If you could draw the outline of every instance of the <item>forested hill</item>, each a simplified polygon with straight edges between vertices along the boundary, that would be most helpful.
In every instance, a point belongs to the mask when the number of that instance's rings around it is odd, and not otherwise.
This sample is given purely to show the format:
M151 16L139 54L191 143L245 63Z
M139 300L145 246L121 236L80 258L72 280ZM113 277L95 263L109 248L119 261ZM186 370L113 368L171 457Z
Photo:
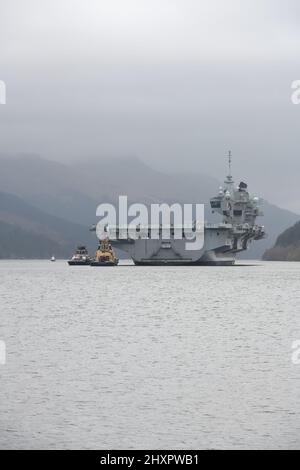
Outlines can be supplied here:
M55 254L56 257L67 258L72 254L77 244L85 244L94 249L96 243L95 236L90 233L87 227L67 221L44 212L21 199L21 198L11 194L0 192L0 258L48 258Z
M300 221L294 225L286 230L280 235L278 237L274 246L266 251L263 256L263 259L271 261L300 261Z

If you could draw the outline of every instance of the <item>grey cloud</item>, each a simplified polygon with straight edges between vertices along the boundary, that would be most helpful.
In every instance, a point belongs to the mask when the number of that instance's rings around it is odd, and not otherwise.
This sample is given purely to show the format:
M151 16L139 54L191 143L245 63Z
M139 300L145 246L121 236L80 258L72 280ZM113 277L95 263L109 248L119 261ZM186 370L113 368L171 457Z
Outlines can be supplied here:
M299 211L298 178L300 167L298 155L299 145L300 106L291 105L291 81L300 78L299 37L300 6L297 1L236 1L152 0L100 1L58 0L33 1L1 0L0 33L0 78L7 83L7 106L0 106L0 153L35 152L57 160L85 158L92 155L137 155L152 165L170 171L185 171L209 173L220 178L224 172L226 151L231 147L234 155L234 172L240 177L247 178L255 190L279 205Z

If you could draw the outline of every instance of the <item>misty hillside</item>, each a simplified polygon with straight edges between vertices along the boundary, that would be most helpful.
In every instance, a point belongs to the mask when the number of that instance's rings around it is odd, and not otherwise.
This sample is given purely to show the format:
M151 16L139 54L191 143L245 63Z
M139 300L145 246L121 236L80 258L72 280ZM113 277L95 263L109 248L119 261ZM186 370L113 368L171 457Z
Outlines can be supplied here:
M267 233L267 238L257 241L258 242L253 241L249 248L246 252L243 252L241 257L244 259L261 259L266 250L273 246L279 234L299 220L300 216L289 211L278 207L265 201L263 207L264 216L257 219L258 223L264 225Z
M39 209L25 202L17 196L6 193L0 192L0 258L14 258L18 257L33 258L49 258L53 253L57 257L67 258L73 253L75 246L79 243L83 243L88 244L91 249L95 249L95 237L84 227L43 212Z
M136 158L120 159L102 159L67 165L33 156L27 156L15 158L0 158L1 171L0 176L0 190L18 195L25 200L47 212L80 224L90 225L95 222L96 207L102 202L109 202L116 203L119 195L124 194L128 196L129 202L143 202L147 204L155 202L200 202L207 201L212 191L216 191L219 185L218 181L205 175L168 175L151 168Z
M116 203L119 195L124 194L128 196L129 202L143 202L147 204L154 202L191 202L206 203L206 220L212 220L209 204L209 198L216 194L221 181L206 175L192 174L167 174L153 169L137 158L126 158L120 159L106 158L86 160L79 163L65 164L47 160L36 156L22 156L11 158L0 157L0 191L16 195L33 208L40 209L38 234L45 236L68 247L72 244L89 243L88 227L96 221L95 215L98 204L102 202ZM258 221L267 227L268 239L254 242L248 251L241 255L245 258L260 258L267 249L273 246L279 234L300 219L298 215L265 202L264 207L265 216ZM33 225L24 216L25 208L20 208L18 213L19 227L27 229ZM13 209L7 208L5 222L16 224L16 215ZM50 223L48 214L54 217ZM33 233L38 233L36 224ZM251 192L251 181L249 187Z
M32 205L52 215L80 224L89 225L93 223L95 218L95 208L97 203L83 191L81 190L81 186L86 186L83 181L80 174L71 168L59 163L50 161L34 156L23 156L25 157L8 158L0 157L1 170L0 175L0 190L11 194L15 194Z
M49 259L54 253L57 258L65 258L70 251L67 247L41 234L36 234L11 224L0 221L0 259Z
M300 220L296 224L286 230L278 237L274 246L266 251L263 256L263 260L274 261L300 261Z

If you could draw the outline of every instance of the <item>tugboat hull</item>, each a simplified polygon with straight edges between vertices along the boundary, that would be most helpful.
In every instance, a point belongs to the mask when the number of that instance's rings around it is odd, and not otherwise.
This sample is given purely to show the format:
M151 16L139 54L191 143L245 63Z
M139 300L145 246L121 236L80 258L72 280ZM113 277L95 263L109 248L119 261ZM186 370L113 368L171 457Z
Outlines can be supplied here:
M90 264L91 266L96 267L108 267L117 266L118 262L117 260L116 262L110 261L105 262L97 261L92 261Z
M70 260L68 262L69 266L89 266L91 265L91 261Z

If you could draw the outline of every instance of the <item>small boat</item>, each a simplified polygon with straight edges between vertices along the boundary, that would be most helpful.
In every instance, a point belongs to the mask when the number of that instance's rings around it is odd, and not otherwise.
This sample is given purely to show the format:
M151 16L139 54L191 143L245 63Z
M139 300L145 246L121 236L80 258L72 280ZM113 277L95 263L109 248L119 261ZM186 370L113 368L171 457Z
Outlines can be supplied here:
M81 266L90 265L91 263L91 258L88 253L88 251L85 246L78 246L75 253L69 261L68 259L68 264L71 266Z
M51 262L55 262L56 260L55 256L53 255L50 260Z
M108 238L105 239L100 241L99 242L98 248L96 252L95 257L91 262L91 266L100 267L117 266L119 261L114 252Z

